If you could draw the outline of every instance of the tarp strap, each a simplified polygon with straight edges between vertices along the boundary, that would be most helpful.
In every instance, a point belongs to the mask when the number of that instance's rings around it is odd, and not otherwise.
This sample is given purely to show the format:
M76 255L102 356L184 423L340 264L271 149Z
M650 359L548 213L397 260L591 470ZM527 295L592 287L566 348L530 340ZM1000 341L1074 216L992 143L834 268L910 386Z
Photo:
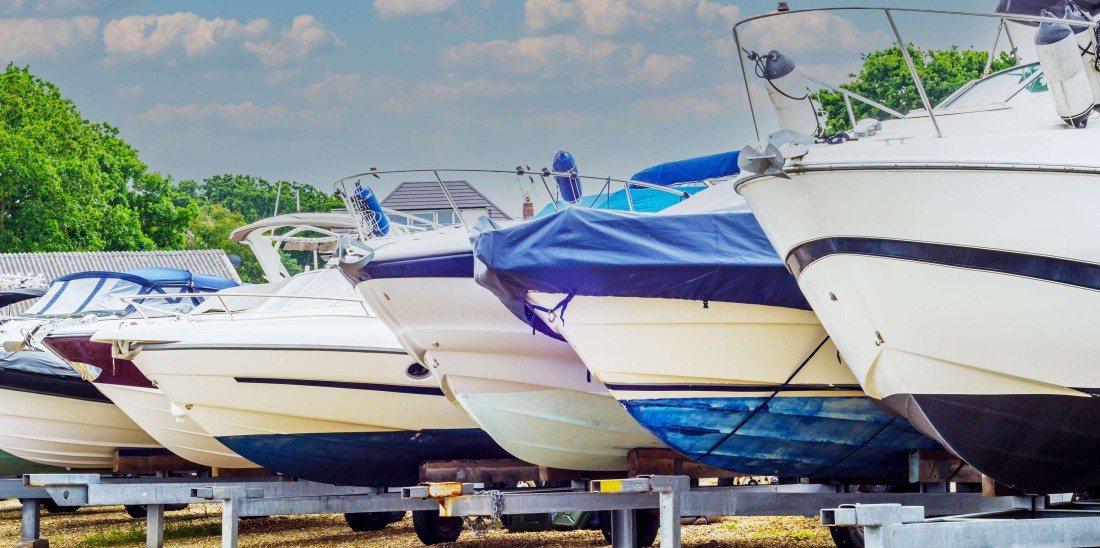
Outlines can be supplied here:
M524 304L532 310L543 312L550 316L551 323L556 319L561 319L563 326L565 322L564 315L569 303L576 294L572 290L568 295L552 308L547 308L529 303ZM532 325L533 335L535 330L534 323L536 316L532 313L528 315L528 322L531 327Z
M798 374L813 358L831 337L826 336L794 371L788 377L783 383L774 390L770 396L769 396L735 427L718 442L711 447L703 456L708 456L721 446L740 430L744 426L761 410L782 391L785 387L789 385Z

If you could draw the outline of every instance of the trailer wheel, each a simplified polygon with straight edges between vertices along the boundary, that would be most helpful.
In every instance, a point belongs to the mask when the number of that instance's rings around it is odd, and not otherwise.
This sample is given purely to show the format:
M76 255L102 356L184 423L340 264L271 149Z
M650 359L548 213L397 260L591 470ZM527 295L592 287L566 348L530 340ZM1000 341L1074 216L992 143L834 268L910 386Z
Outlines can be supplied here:
M421 542L426 545L431 545L456 541L463 530L464 524L461 517L440 517L438 510L425 510L423 511L413 511L413 519L414 531Z
M393 512L349 512L344 514L345 521L353 531L358 532L380 531L388 525L402 520L405 515L405 511L395 511Z
M865 544L864 529L857 526L849 526L845 527L829 527L830 534L837 548L864 548Z
M147 518L148 514L146 505L125 505L124 507L127 513L134 519L140 519ZM188 503L178 503L176 504L168 504L164 505L164 509L166 512L171 511L180 511L188 508Z
M63 506L58 504L52 499L41 499L41 505L43 509L50 513L72 513L78 511L82 506Z
M660 512L656 509L639 509L634 511L636 548L652 546L656 540L660 524ZM612 545L612 511L600 511L599 516L600 528L606 542Z

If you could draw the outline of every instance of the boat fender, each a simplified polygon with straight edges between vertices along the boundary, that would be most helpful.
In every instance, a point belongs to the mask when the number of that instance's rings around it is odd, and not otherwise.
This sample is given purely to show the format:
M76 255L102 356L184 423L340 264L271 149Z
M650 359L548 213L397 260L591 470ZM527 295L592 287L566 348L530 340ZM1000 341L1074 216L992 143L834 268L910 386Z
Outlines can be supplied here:
M757 75L767 82L766 88L770 100L775 110L781 127L805 135L814 135L818 129L818 122L816 113L805 86L800 86L801 74L796 71L796 63L775 49L762 56L750 53L750 59L756 55Z
M1071 29L1074 34L1085 69L1086 76L1089 82L1093 95L1094 109L1100 104L1100 71L1098 71L1097 43L1097 28L1081 26L1072 26ZM1088 22L1093 21L1072 0L1068 0L1065 6L1064 19L1073 21Z
M553 168L555 172L562 173L569 173L572 175L566 176L555 176L556 182L557 181L562 201L568 203L575 203L579 201L582 196L582 188L580 180L577 176L578 172L576 161L569 152L561 150L557 152L553 159Z
M374 236L384 236L388 234L390 230L390 223L388 217L384 212L377 196L370 187L364 187L357 181L355 185L356 192L355 196L357 204L361 210L365 220L370 228Z
M1068 25L1062 23L1042 22L1035 35L1034 42L1038 58L1053 97L1056 113L1071 127L1084 128L1094 105L1093 94L1075 36ZM1047 17L1052 17L1051 13L1045 10L1041 13Z

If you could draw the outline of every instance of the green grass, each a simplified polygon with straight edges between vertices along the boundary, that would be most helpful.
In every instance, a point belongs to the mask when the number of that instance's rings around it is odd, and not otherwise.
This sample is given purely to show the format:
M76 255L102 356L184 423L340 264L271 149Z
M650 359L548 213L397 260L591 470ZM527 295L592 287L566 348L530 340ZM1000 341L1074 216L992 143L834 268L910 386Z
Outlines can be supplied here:
M131 523L128 528L113 526L106 531L99 531L86 536L82 542L85 546L94 547L110 547L144 542L146 538L146 528L136 523ZM191 520L176 522L168 522L165 526L164 536L166 540L171 539L193 538L218 535L222 532L220 523L196 523Z
M791 537L797 540L807 540L812 538L817 534L813 531L805 530L800 530L789 533Z

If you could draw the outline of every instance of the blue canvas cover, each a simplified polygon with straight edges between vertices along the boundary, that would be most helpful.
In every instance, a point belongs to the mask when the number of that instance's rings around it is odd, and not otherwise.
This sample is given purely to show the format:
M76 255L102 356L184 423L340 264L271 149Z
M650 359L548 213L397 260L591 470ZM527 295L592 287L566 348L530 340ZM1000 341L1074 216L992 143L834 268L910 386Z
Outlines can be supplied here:
M502 230L485 217L474 226L475 277L478 283L494 292L513 313L530 323L533 317L524 298L529 290L570 295L561 307L574 295L595 296L644 297L755 304L810 310L810 306L750 212L723 211L707 213L669 214L649 214L578 208L569 209Z
M740 172L738 165L739 151L734 151L660 164L647 168L633 175L630 180L663 185L668 185L692 182L696 182L735 175Z
M23 316L69 316L93 313L128 314L134 312L134 307L121 301L122 296L211 292L238 286L236 281L221 277L192 273L185 270L156 267L150 267L121 272L99 271L86 271L62 276L55 279L46 293L36 304L25 312ZM184 304L182 298L157 301L163 303L188 309L201 303L201 298L193 297L188 300L190 304Z

